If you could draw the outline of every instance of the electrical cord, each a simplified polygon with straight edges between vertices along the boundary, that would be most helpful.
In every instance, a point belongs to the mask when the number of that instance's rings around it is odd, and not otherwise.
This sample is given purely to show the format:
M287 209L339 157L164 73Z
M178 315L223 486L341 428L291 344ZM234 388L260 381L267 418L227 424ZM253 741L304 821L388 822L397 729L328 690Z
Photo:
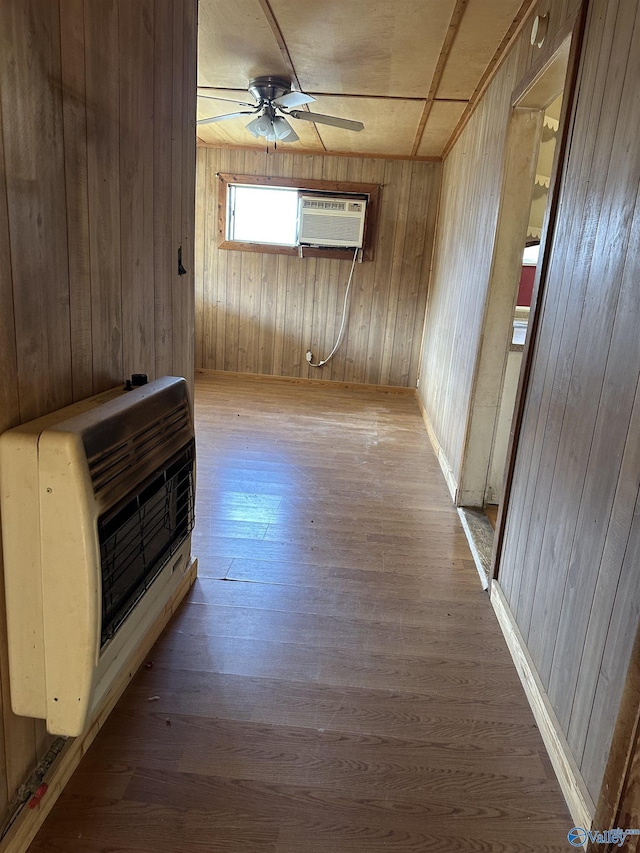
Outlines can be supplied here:
M349 295L356 261L359 249L355 248L354 254L350 272L345 293L341 324L337 339L335 344L329 355L324 359L317 363L313 363L313 354L311 350L307 350L306 357L309 366L317 368L324 366L333 356L337 350L341 342L345 327L347 312Z

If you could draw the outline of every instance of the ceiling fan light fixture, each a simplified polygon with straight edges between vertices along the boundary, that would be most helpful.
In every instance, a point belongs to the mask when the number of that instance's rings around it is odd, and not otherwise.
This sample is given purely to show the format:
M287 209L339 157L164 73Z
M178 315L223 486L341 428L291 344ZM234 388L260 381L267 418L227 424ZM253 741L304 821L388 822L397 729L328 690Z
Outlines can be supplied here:
M273 125L271 117L264 113L258 118L255 127L256 130L259 135L267 137L273 133Z
M261 117L256 117L249 122L246 126L246 128L255 138L259 138L261 134L260 133L257 128L258 123Z
M293 129L287 120L281 116L277 116L273 121L273 127L277 140L286 140L290 137L295 135Z

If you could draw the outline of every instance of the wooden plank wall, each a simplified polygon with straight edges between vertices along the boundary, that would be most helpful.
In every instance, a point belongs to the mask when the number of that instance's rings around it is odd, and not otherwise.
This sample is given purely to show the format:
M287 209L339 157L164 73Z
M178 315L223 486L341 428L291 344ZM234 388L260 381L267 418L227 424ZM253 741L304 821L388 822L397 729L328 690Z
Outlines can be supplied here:
M640 469L640 302L638 298L638 269L640 265L640 153L636 139L640 120L640 8L635 0L594 0L590 5L571 140L560 192L559 216L552 244L542 316L518 448L499 580L591 795L597 800L640 612L640 510L638 473Z
M0 431L122 382L131 372L145 372L152 376L174 373L193 378L193 236L195 165L195 88L196 0L3 0L0 38L0 200ZM0 785L0 825L6 820L7 806L48 747L50 741L41 722L13 716L9 706L6 629L0 579L0 666L1 678ZM177 247L181 242L188 275L177 277Z
M512 92L531 67L548 56L555 36L561 32L579 4L565 0L539 3L531 15L549 13L549 30L544 46L540 49L530 44L531 17L500 68L462 134L444 162L442 191L420 373L420 395L426 412L455 480L459 483L475 372L479 352L501 190L505 141Z
M426 299L441 169L440 163L260 152L201 147L197 153L196 286L196 367L221 370L374 384L415 387ZM338 332L351 261L292 257L217 249L217 172L383 184L374 260L355 266L348 323L342 345L327 366L316 370L306 363L305 354L310 348L318 361L330 353Z

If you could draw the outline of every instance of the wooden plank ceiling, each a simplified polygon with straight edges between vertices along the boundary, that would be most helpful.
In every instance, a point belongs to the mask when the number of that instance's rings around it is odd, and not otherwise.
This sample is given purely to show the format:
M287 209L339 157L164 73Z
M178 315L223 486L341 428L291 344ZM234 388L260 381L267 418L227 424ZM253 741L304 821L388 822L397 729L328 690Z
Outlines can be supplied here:
M292 120L300 142L278 144L289 150L303 150L320 153L413 157L440 157L503 48L531 4L528 0L391 0L255 0L199 0L199 93L248 102L253 100L246 90L250 80L259 76L279 76L291 81L292 88L309 94L317 100L308 108L313 112L362 121L366 128L360 132ZM244 116L197 127L199 144L265 148L264 138L256 139L244 128L250 117ZM198 119L234 112L234 104L198 98Z

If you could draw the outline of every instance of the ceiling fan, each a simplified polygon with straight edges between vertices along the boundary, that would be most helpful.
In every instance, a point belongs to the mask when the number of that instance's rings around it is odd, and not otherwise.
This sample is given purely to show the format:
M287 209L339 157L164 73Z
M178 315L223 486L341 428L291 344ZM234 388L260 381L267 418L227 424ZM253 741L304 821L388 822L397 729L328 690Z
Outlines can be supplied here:
M362 122L293 109L315 101L312 96L292 90L289 82L283 79L269 76L254 78L249 84L248 89L256 103L243 102L200 93L198 97L233 103L241 107L250 108L231 113L198 120L197 125L213 123L245 115L256 115L246 126L254 138L265 137L267 141L277 141L296 142L299 138L287 120L289 118L327 125L353 131L360 131L365 127Z

